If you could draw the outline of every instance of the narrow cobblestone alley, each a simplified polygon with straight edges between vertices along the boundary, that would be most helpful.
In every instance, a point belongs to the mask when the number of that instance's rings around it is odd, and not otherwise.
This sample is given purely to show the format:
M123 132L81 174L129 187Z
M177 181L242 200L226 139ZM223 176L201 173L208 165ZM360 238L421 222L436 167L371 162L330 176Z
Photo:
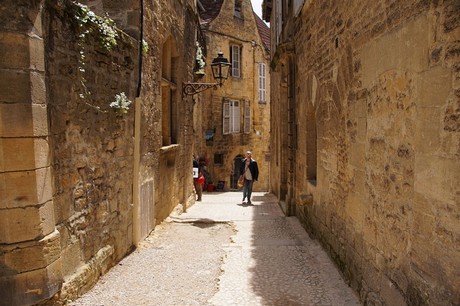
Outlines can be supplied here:
M202 202L198 202L185 213L171 216L154 231L139 248L104 275L93 289L79 299L69 304L76 306L81 305L360 305L358 299L354 293L344 282L339 273L318 243L310 239L295 217L284 217L273 196L265 193L253 193L253 205L242 204L240 192L229 192L225 193L205 193Z

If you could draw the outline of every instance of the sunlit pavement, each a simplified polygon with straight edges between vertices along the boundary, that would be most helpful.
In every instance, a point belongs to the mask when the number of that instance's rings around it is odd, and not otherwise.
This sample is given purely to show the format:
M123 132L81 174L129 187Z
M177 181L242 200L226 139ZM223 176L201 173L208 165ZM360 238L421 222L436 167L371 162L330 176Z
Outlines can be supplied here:
M104 305L146 305L150 306L193 305L281 305L360 305L356 296L344 282L336 268L317 242L310 239L295 217L285 217L281 211L274 196L263 193L253 193L252 205L242 204L242 192L212 193L203 193L203 202L197 202L184 213L174 213L163 222L131 253L99 279L98 283L81 297L66 304L71 306Z
M318 242L311 239L295 217L285 217L280 209L274 196L266 193L253 193L252 206L242 202L242 192L203 193L203 201L195 204L184 213L172 218L180 222L189 222L194 220L202 222L228 222L234 225L235 233L230 243L221 246L226 250L222 266L222 273L219 279L218 291L209 302L215 305L360 305L358 298L352 290L345 284L338 271L327 255L321 248Z

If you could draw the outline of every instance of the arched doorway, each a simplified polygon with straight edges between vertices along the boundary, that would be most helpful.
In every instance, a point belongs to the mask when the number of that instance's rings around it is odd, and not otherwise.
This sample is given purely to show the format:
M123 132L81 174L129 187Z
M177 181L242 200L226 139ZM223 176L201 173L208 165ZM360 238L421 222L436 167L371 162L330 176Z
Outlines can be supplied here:
M242 165L244 156L239 154L239 155L236 156L233 161L233 168L232 173L230 179L230 189L238 189L238 185L237 184L241 167Z

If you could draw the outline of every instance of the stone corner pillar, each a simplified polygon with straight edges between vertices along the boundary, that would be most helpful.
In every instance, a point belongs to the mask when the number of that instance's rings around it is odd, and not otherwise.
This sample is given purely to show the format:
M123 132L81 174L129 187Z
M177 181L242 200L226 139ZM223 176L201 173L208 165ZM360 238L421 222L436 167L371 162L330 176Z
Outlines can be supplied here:
M44 1L19 1L15 2L9 1L5 4L0 4L2 15L0 25L0 90L0 166L0 305L29 305L36 304L51 297L58 292L62 284L59 232L55 228L49 143L45 72L45 56L41 16Z

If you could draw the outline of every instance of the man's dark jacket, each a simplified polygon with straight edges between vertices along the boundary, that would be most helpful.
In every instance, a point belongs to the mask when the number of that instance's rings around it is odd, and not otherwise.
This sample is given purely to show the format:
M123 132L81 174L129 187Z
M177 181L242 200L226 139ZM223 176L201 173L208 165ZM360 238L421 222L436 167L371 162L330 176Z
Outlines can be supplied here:
M256 181L258 180L259 171L257 162L255 160L251 158L249 165L249 169L251 173L253 180ZM246 160L247 159L243 159L242 161L242 165L240 171L240 175L243 175L245 170Z

